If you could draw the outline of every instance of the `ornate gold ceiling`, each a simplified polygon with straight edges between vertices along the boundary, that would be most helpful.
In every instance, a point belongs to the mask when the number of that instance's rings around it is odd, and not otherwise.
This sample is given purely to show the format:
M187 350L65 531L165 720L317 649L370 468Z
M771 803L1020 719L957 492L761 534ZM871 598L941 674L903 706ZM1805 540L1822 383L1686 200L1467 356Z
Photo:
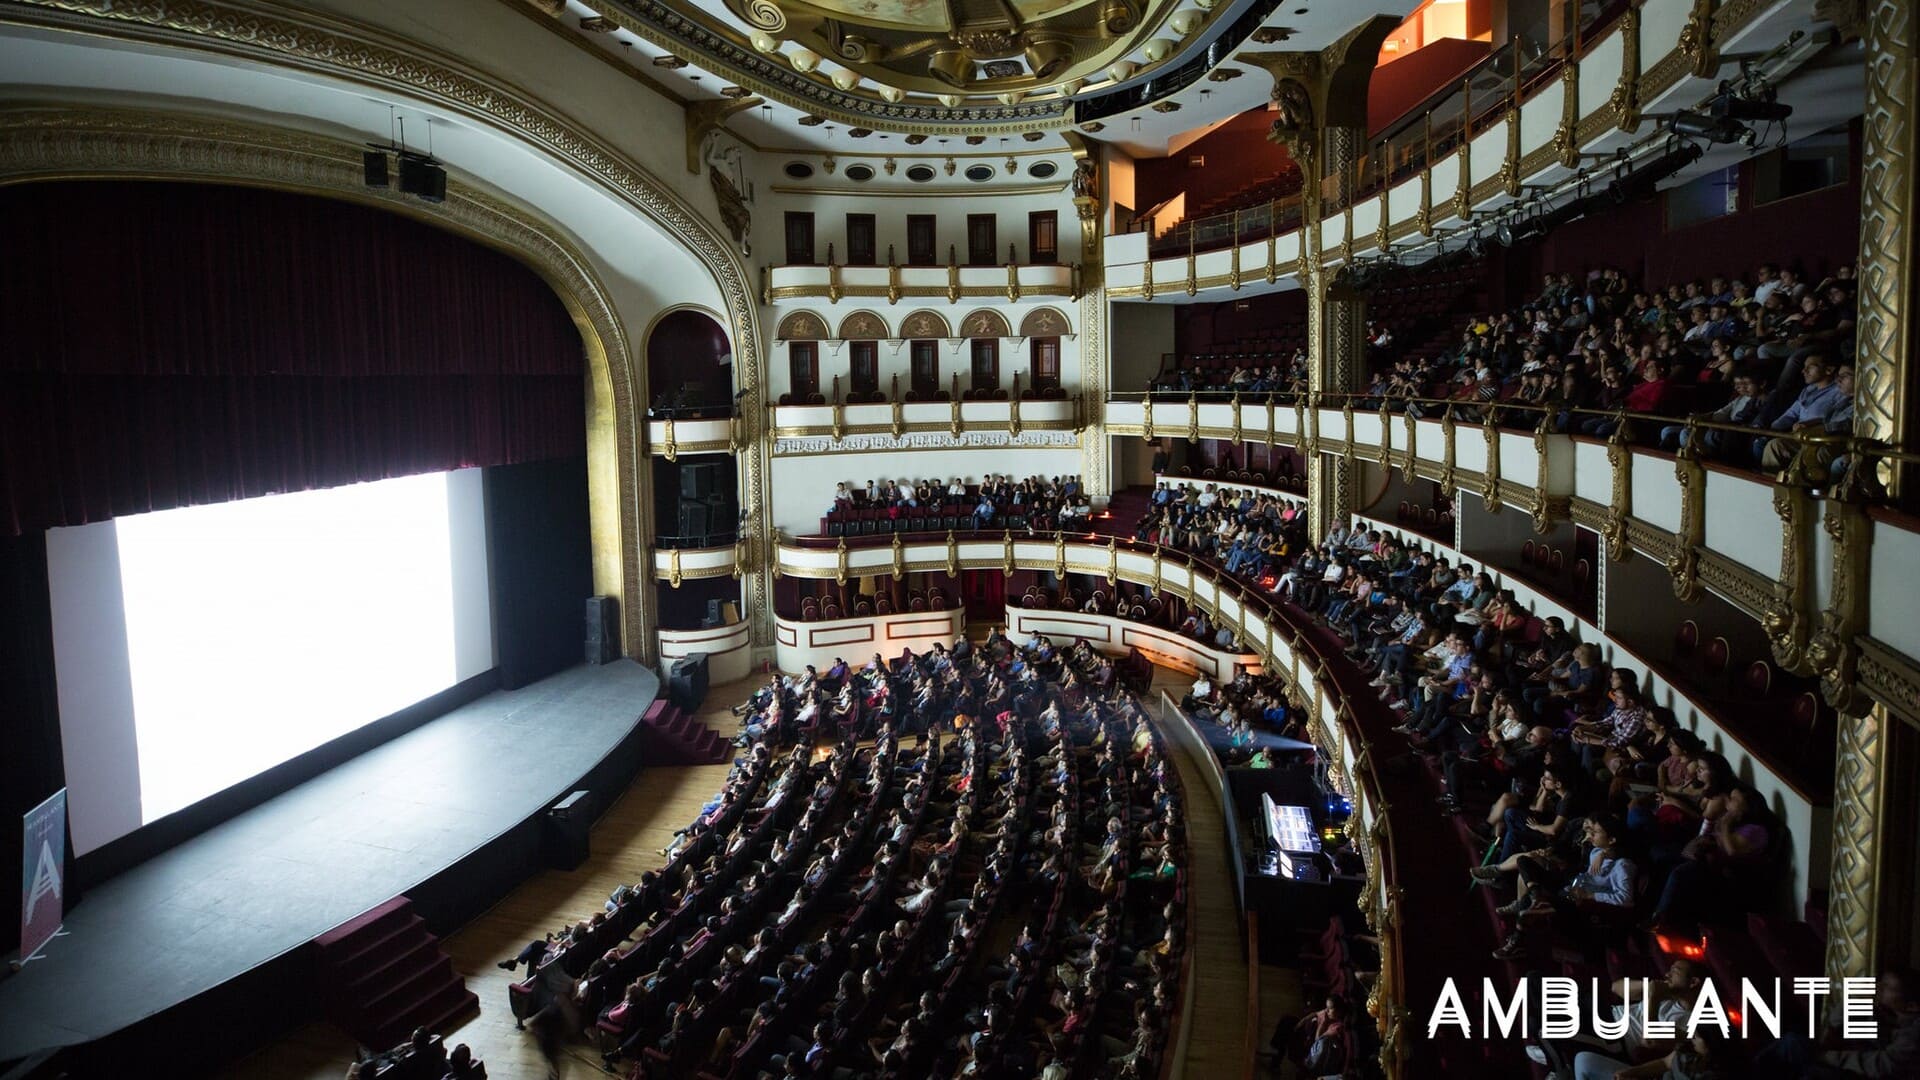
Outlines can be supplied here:
M771 43L790 42L882 85L939 95L1021 95L1066 84L1104 70L1153 36L1179 0L725 0L728 10L754 30L756 46L767 52Z

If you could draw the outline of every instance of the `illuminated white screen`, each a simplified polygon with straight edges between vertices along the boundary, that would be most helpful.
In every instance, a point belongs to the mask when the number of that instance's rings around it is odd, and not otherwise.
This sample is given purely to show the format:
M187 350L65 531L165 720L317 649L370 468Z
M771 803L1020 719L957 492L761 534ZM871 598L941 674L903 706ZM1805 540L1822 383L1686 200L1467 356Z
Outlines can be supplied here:
M456 577L470 592L473 575L456 566L456 551L477 534L484 545L478 471L433 474L121 518L116 523L143 825L353 730L430 697L492 666L490 635L479 652L457 642L457 611L475 607L471 595L456 603ZM483 573L479 609L485 610Z

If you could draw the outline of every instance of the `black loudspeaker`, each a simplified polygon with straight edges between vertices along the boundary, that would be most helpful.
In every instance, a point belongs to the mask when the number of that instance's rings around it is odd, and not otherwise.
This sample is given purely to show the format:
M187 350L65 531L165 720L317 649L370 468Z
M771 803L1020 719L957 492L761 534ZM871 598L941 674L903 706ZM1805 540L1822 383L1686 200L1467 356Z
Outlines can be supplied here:
M547 811L544 829L543 846L547 864L553 869L572 871L586 862L590 854L591 799L588 791L574 791Z
M710 598L707 603L707 612L702 628L715 628L725 625L724 620L723 606L725 601L718 598Z
M609 596L589 597L586 609L586 662L592 664L603 664L611 662L619 656L619 650L616 603L614 598Z
M685 712L692 713L698 710L708 691L708 654L696 653L674 662L669 671L668 688L670 702Z
M678 534L681 538L703 539L710 534L713 517L711 506L706 502L682 498L679 507Z
M402 192L415 195L425 201L432 202L444 201L446 186L446 171L430 160L407 152L400 156L398 172L399 188Z
M384 151L368 150L363 153L363 176L366 187L387 188L390 183L387 157Z
M711 464L683 464L681 468L681 498L686 499L708 500L718 494L718 466Z

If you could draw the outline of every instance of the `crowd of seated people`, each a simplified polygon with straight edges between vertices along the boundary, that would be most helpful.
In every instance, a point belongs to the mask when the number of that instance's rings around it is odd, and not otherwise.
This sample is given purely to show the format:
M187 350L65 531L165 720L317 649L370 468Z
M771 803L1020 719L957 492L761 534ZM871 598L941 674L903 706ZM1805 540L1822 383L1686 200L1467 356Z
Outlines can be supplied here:
M1038 636L1021 646L996 633L984 641L773 679L740 709L745 746L721 791L667 848L667 865L616 892L603 910L541 946L533 975L513 989L515 1011L548 1041L589 1034L609 1062L633 1077L1157 1077L1178 1008L1185 944L1185 838L1177 776L1140 704L1119 686L1114 664L1082 643L1065 650Z
M858 532L933 531L975 529L1024 529L1031 532L1086 528L1093 511L1079 476L1031 477L1017 481L1009 475L995 474L974 485L955 477L949 480L875 480L837 483L832 503L822 521L824 535L846 535Z
M1149 390L1155 392L1236 392L1248 394L1272 394L1290 400L1307 389L1307 353L1302 346L1288 351L1241 349L1184 356L1149 382Z
M1783 869L1783 826L1753 791L1735 780L1726 761L1644 696L1633 670L1605 667L1594 644L1578 642L1558 619L1534 620L1482 571L1406 548L1398 539L1336 527L1318 548L1304 554L1282 577L1277 589L1348 641L1347 656L1373 676L1372 684L1397 713L1411 750L1430 757L1444 777L1443 811L1485 820L1475 829L1489 856L1473 877L1486 886L1511 890L1500 913L1511 921L1501 959L1524 957L1535 940L1524 933L1532 924L1574 935L1583 946L1600 947L1615 933L1646 925L1692 935L1702 924L1728 920L1772 896Z
M1851 433L1856 280L1849 264L1814 284L1792 270L1768 265L1746 278L1711 277L1655 290L1635 289L1618 270L1600 269L1578 283L1570 273L1548 274L1540 294L1516 310L1468 319L1456 346L1428 359L1381 349L1366 394L1385 403L1407 398L1452 399L1456 417L1477 420L1486 405L1505 401L1537 407L1500 411L1502 422L1533 426L1543 410L1556 431L1602 437L1614 435L1619 410L1667 418L1669 423L1641 421L1629 427L1629 438L1672 450L1697 437L1702 454L1728 464L1780 471L1798 449L1793 432L1838 435ZM1690 419L1745 429L1689 428ZM1844 464L1837 454L1824 458L1837 472ZM1413 403L1405 406L1423 413L1435 407Z
M470 1048L464 1043L456 1045L449 1053L440 1037L423 1028L416 1028L405 1042L380 1053L366 1055L349 1066L346 1080L486 1080L487 1074L484 1062L474 1057Z

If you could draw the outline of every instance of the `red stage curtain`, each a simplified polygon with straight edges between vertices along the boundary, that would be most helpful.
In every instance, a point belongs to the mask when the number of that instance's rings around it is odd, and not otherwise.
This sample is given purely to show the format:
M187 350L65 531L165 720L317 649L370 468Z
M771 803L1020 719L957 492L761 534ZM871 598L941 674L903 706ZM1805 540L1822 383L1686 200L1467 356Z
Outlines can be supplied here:
M584 362L580 337L562 303L535 273L506 255L388 211L314 197L213 185L131 182L59 182L0 188L0 452L0 531L14 534L133 513L454 468L578 456L584 447Z

